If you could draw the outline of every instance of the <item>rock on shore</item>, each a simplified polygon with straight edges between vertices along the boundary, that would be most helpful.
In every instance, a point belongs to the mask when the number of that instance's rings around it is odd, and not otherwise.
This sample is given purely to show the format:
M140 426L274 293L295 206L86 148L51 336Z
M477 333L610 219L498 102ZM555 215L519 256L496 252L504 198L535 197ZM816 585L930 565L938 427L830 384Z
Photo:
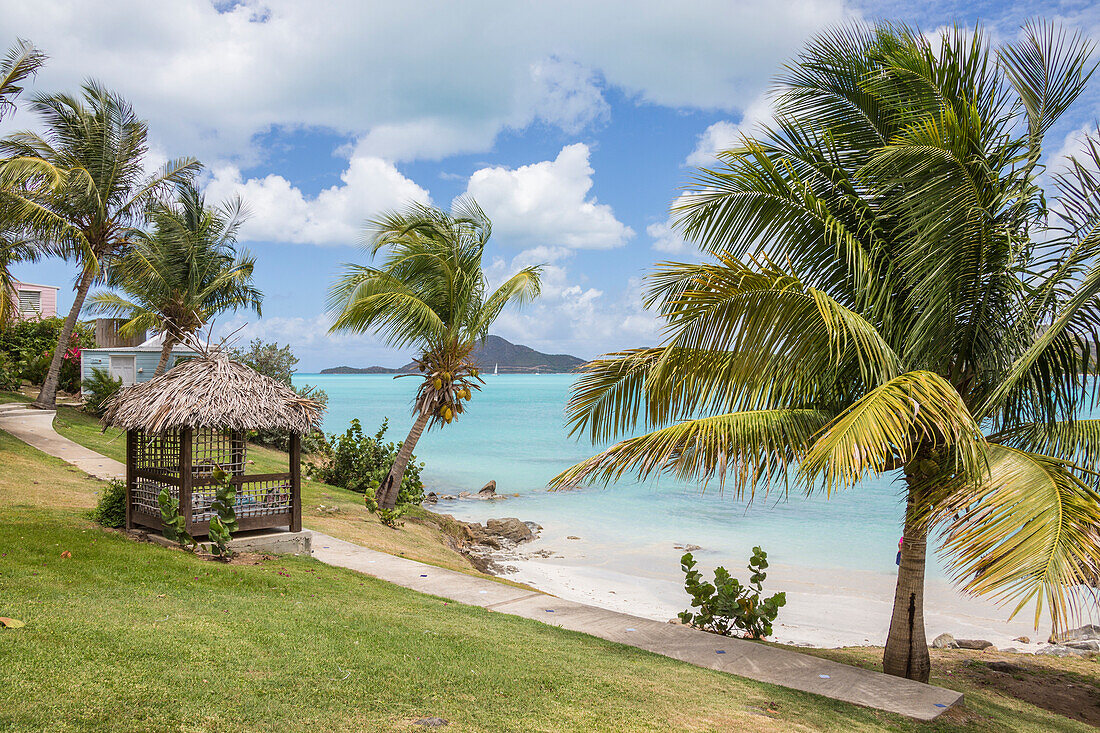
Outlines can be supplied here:
M505 570L497 562L493 552L510 550L521 544L536 539L541 526L533 522L526 522L514 517L486 520L484 525L477 522L463 522L450 515L443 515L459 528L458 537L454 537L457 550L466 556L479 571L489 574L499 574Z

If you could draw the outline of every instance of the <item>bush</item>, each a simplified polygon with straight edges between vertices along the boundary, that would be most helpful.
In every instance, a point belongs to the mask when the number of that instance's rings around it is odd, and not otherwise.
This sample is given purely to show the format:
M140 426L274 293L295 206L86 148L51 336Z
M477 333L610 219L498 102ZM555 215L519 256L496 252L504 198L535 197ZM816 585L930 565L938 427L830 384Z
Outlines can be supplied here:
M9 362L18 365L19 377L40 385L44 380L64 322L63 318L49 318L38 320L20 321L0 330L0 355L6 356ZM61 371L60 389L70 392L78 391L80 380L80 349L93 347L95 343L93 326L86 323L77 323L67 348Z
M393 464L400 449L400 444L383 441L388 428L388 419L384 420L379 429L373 437L364 436L359 419L354 419L345 433L339 436L332 436L320 459L307 466L307 475L335 486L345 487L355 492L373 495L373 491L384 479ZM419 504L424 499L424 487L420 476L424 463L416 463L414 455L409 462L397 500L399 504Z
M748 638L761 639L772 634L772 624L778 616L779 608L785 605L785 593L781 592L762 600L762 584L766 577L764 571L768 566L765 551L755 546L748 567L751 573L749 585L743 586L721 566L714 571L715 584L703 581L700 573L694 569L696 563L691 553L684 554L681 559L682 569L685 573L685 589L692 598L691 604L699 612L685 611L680 613L679 618L684 623L706 631L723 635L733 635L735 629L740 629Z
M109 481L106 487L99 496L96 506L92 513L93 520L102 526L112 528L121 528L125 526L126 514L126 487L124 482L116 479Z
M14 361L6 354L0 352L0 390L5 391L18 391L21 385L21 372L20 365Z
M106 400L117 393L122 387L122 378L112 378L104 369L94 368L92 372L92 376L82 382L83 389L89 393L84 398L83 407L85 411L98 417L102 415L103 405Z

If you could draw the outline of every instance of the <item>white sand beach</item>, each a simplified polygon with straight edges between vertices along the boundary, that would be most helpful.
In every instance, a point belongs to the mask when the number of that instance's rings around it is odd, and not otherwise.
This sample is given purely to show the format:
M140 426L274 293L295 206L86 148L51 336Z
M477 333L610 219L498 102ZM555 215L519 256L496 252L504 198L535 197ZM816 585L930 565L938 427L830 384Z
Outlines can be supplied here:
M658 620L670 620L689 606L678 562L682 550L675 547L627 550L557 532L544 531L539 539L497 556L499 563L509 569L506 576L557 596ZM896 577L875 572L771 565L765 585L765 594L786 591L787 605L781 610L772 639L783 643L820 647L883 645L887 635ZM1034 626L1034 605L1024 609L1011 621L1007 620L1011 610L984 599L964 596L944 580L932 578L926 585L925 620L928 641L945 632L962 639L986 639L998 648L1032 652L1044 645L1049 633L1049 618L1044 614L1037 632ZM701 569L709 580L713 567L700 560ZM743 568L727 565L727 569L744 580ZM1030 644L1014 640L1021 636L1030 638ZM1095 621L1087 617L1082 622Z

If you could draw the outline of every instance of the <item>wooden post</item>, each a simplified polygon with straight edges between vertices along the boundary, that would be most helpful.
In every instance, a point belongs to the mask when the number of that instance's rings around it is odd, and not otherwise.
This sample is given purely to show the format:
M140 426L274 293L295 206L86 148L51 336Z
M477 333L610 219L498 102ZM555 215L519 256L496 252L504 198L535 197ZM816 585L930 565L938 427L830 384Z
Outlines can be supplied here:
M136 430L127 430L126 435L126 472L125 476L126 484L126 501L125 524L127 530L131 530L134 526L132 514L133 512L133 496L136 485L135 469L136 453L135 447L136 437Z
M246 433L242 431L235 431L230 431L231 449L231 458L234 468L234 475L244 475L246 472L245 468L246 448Z
M192 506L192 486L193 482L192 459L192 428L182 428L179 433L180 447L179 478L179 512L185 522L185 530L190 534L192 530L193 517Z
M299 533L302 529L301 480L300 460L301 454L301 435L291 432L289 448L289 466L291 481L291 520L290 531Z

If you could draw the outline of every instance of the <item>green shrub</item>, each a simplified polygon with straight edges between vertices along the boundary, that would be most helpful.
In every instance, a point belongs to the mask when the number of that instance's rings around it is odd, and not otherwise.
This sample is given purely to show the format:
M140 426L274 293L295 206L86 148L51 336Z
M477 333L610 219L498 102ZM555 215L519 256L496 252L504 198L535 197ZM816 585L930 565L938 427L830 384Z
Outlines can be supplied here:
M126 486L124 482L113 478L98 497L97 505L92 513L93 520L102 526L110 528L121 528L125 526L126 518Z
M20 364L12 359L7 354L0 352L0 391L18 391L21 385L21 376L22 369Z
M105 370L95 367L92 371L92 376L82 382L83 389L88 393L84 396L83 407L85 411L97 416L101 416L104 402L119 391L122 386L122 378L112 378Z
M216 512L210 521L208 535L211 542L211 550L214 555L225 561L229 560L233 554L228 545L231 539L231 533L238 529L238 524L235 513L236 493L236 486L232 481L230 475L220 468L216 468L213 474L215 482L215 499L210 506Z
M356 492L370 494L384 480L400 449L400 443L384 442L384 436L388 429L388 419L384 420L379 429L373 437L364 436L359 419L354 419L345 433L339 436L332 436L328 444L322 448L323 452L321 459L307 466L307 475L332 485L344 487ZM399 504L419 504L424 499L424 487L420 474L425 464L416 462L414 455L409 462L397 500Z
M194 539L186 530L185 518L179 514L179 500L171 495L169 489L166 485L158 495L158 501L162 522L162 533L168 540L177 542L181 548L192 550L197 547L197 543Z
M765 551L755 546L748 567L751 573L749 585L744 586L721 566L714 571L715 584L704 581L700 573L694 569L696 563L691 553L685 553L680 560L685 574L685 589L692 598L691 605L699 611L693 613L689 610L680 613L679 618L683 623L714 633L729 636L740 630L747 638L762 639L772 634L772 624L778 616L779 608L785 605L785 593L780 592L767 599L762 599L762 584L766 577L764 570L768 567Z
M0 354L5 355L10 362L19 365L20 372L19 377L39 385L43 382L65 320L58 317L37 320L19 321L0 330ZM65 358L62 364L60 388L68 392L77 392L80 381L80 349L93 347L95 343L93 326L88 323L77 323L66 350Z

